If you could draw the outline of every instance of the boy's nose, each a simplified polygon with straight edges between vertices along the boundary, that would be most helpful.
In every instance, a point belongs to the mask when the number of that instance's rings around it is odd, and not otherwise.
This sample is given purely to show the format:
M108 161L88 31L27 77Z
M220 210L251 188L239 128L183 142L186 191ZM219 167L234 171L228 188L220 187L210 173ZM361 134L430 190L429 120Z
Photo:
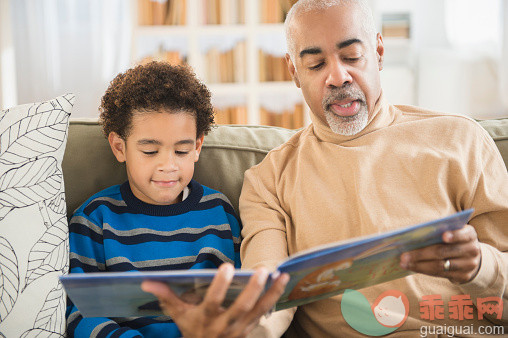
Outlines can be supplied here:
M158 167L158 170L164 172L168 172L177 171L178 169L178 165L176 161L173 157L174 156L168 156L162 161L161 162Z

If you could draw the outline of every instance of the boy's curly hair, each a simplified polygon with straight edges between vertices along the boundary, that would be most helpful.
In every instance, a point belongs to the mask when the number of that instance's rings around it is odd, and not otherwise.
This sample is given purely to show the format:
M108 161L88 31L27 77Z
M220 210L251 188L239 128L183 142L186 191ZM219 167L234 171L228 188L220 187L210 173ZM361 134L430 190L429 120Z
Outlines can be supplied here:
M211 94L207 87L197 79L194 73L188 66L173 66L168 63L155 61L144 65L137 66L117 75L111 82L102 98L100 108L100 121L106 138L112 132L117 133L124 141L130 132L132 117L135 111L142 112L157 112L164 110L173 113L183 112L192 114L196 119L197 137L207 134L214 122L213 109L211 102Z

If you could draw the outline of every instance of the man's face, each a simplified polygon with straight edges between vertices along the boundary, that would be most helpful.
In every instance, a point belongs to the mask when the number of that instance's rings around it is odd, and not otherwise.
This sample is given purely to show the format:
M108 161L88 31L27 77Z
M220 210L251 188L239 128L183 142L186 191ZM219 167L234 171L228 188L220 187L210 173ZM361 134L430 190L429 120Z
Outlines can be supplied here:
M382 68L382 61L384 50L381 35L377 36L376 45L374 45L375 36L369 36L362 25L363 18L359 9L354 6L343 5L331 7L325 10L313 11L305 13L297 13L291 25L292 29L295 54L292 62L287 55L289 69L297 86L301 88L306 101L313 113L324 123L330 126L333 132L343 135L354 135L364 129L381 92L379 72Z
M181 194L183 190L189 183L193 176L195 162L198 160L204 137L196 138L196 120L194 116L184 113L152 112L154 113L135 113L132 119L130 132L125 141L115 134L111 132L109 139L111 147L118 161L126 163L127 174L132 192L140 200L147 203L157 205L169 205L181 201Z

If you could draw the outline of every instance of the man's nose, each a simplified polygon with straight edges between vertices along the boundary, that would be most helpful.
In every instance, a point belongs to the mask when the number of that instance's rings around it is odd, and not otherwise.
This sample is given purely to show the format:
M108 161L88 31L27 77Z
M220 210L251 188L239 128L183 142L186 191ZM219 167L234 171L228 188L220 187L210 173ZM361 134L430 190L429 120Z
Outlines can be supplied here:
M349 72L346 66L339 60L334 60L329 66L329 72L327 76L326 83L326 87L341 87L345 84L349 84L352 83L352 77Z

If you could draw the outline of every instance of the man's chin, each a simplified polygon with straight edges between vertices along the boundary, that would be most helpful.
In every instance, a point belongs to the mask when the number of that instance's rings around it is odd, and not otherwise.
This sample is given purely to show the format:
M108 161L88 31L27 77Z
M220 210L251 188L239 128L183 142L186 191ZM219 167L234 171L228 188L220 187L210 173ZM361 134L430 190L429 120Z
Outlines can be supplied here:
M368 115L364 113L360 112L357 114L352 116L342 117L338 116L335 114L329 112L325 114L327 122L329 126L333 133L344 136L353 136L359 133L364 130L367 125L368 121Z

